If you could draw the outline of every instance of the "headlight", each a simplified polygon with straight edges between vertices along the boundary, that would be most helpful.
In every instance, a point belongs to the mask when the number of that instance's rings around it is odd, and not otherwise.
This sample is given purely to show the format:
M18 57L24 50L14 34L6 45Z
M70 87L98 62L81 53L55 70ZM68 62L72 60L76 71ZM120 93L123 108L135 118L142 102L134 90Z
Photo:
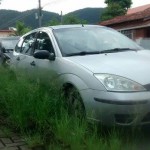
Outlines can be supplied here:
M126 78L120 76L109 74L94 74L95 77L104 85L107 90L112 91L120 91L124 92L129 91L145 91L146 89L141 85L140 84Z

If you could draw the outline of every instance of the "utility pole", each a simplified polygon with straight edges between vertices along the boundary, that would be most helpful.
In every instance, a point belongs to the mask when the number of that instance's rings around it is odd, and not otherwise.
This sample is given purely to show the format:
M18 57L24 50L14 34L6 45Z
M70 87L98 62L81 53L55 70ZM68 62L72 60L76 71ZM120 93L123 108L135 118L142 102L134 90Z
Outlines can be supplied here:
M61 10L61 16L60 14L61 19L60 17L61 21L61 24L63 24L63 14Z
M39 0L39 13L38 17L39 23L39 27L41 27L42 23L42 13L41 0Z

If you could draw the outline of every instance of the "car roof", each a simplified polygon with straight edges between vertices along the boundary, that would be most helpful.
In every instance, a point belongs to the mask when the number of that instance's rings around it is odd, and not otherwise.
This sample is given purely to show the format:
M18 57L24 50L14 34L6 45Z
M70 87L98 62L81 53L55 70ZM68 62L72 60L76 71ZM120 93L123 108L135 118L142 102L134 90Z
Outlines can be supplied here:
M61 25L53 26L49 26L49 28L51 28L55 30L55 29L59 29L70 28L74 28L87 27L103 27L99 25L88 25L80 24L76 24L74 25Z
M106 27L98 25L90 25L78 24L74 24L72 25L61 25L51 26L38 28L31 31L32 32L33 31L37 31L43 29L49 29L54 30L61 29L72 28L76 28L89 27L101 27L106 28Z
M98 25L93 25L85 24L87 25L83 24L73 24L71 25L61 25L51 26L38 28L34 29L27 33L22 36L23 39L26 35L27 35L31 33L43 30L53 30L62 29L66 29L69 28L67 29L71 28L69 29L74 28L81 28L85 27L88 28L92 27L96 27L101 28L99 27L104 28L109 28L104 26Z

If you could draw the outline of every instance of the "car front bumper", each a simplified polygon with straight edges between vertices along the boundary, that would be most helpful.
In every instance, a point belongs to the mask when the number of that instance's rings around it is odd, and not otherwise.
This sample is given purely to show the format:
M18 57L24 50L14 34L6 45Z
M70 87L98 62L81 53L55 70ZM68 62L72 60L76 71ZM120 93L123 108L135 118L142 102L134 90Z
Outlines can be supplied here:
M139 125L150 124L150 92L123 92L115 92L101 91L89 89L88 90L84 90L80 91L82 97L85 105L87 116L88 119L92 119L93 120L102 122L104 124L109 126L114 125L121 125L126 126L135 125Z

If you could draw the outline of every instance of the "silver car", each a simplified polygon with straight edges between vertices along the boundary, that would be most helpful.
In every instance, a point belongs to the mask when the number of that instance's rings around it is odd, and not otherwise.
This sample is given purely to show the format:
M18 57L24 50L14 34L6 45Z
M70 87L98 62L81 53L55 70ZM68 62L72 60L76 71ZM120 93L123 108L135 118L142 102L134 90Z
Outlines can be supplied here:
M0 64L6 63L5 62L6 57L5 59L6 56L6 53L9 55L13 50L14 49L16 45L19 40L20 37L18 36L11 36L9 37L0 37ZM5 52L5 56L4 54Z
M57 78L60 82L65 94L67 103L69 104L71 113L73 113L91 120L99 121L106 125L124 125L122 126L150 124L150 50L143 49L134 42L115 30L106 27L95 25L61 25L59 26L44 27L42 28L36 29L24 35L18 43L9 62L10 67L15 70L19 69L24 70L26 74L31 75L44 81L49 82Z

